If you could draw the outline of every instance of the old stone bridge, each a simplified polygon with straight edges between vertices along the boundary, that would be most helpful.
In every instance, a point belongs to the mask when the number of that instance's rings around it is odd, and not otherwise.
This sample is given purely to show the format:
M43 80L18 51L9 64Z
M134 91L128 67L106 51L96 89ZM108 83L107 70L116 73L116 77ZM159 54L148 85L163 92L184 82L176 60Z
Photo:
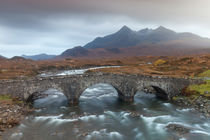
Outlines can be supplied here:
M109 74L95 73L93 74L87 74L79 75L65 76L47 77L43 78L39 77L30 78L15 80L0 80L0 94L10 94L11 96L18 97L24 100L28 100L32 95L36 93L40 93L49 89L53 88L63 92L68 99L70 104L77 104L79 100L80 96L87 88L96 84L103 83L108 84L114 87L117 91L120 99L124 101L133 101L135 93L140 90L142 90L148 87L153 87L156 92L157 97L167 99L171 99L172 97L180 94L183 88L187 87L190 84L194 84L202 81L197 80L174 78L168 78L148 76L132 75Z

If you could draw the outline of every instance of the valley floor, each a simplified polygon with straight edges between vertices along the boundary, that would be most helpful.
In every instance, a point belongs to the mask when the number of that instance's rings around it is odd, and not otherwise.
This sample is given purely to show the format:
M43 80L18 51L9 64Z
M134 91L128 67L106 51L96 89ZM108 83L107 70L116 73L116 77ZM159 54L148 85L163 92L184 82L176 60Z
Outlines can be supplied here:
M80 59L72 58L68 58L60 60L36 61L29 60L21 58L6 59L0 60L0 79L12 79L22 77L28 77L35 76L41 73L48 71L53 71L64 70L84 68L99 66L124 66L119 68L111 68L96 70L94 71L106 72L128 74L126 73L133 74L139 74L159 76L185 77L194 77L201 73L205 71L210 70L210 54L208 55L204 55L186 56L180 57L160 56L154 57L156 56L146 56L132 57L110 58L91 59L85 58Z

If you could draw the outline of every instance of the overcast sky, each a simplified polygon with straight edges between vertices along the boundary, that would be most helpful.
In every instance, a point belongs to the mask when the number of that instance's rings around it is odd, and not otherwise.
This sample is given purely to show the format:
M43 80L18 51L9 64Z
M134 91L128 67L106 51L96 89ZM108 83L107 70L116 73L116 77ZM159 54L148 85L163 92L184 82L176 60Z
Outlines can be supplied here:
M30 55L42 53L55 54L59 54L65 50L77 46L82 46L91 41L96 37L106 35L114 32L120 29L124 24L135 30L139 30L146 27L155 28L161 25L176 31L179 32L192 32L210 38L210 0L102 0L25 0L0 0L0 54L9 57L16 55L21 55L23 54Z

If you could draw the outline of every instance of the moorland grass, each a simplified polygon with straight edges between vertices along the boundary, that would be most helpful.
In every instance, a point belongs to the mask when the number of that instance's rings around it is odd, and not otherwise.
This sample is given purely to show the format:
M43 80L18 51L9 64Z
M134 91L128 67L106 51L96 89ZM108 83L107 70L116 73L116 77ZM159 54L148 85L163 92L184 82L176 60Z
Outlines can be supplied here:
M205 83L204 84L196 85L190 85L188 88L189 91L193 91L198 94L208 97L210 97L210 80L205 80Z

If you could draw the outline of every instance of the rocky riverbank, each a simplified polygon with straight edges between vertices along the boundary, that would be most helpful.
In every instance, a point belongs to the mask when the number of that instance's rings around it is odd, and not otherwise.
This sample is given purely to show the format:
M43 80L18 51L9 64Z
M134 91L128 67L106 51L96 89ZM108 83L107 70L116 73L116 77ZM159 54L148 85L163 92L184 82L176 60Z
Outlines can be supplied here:
M4 131L18 125L24 117L32 111L32 109L31 109L22 102L17 99L13 99L3 96L5 97L0 97L0 138L1 140L1 136Z
M181 107L185 108L188 107L186 108L191 108L196 110L204 115L205 117L210 118L210 99L204 96L200 95L192 95L190 96L181 96L175 97L173 98L173 102Z

